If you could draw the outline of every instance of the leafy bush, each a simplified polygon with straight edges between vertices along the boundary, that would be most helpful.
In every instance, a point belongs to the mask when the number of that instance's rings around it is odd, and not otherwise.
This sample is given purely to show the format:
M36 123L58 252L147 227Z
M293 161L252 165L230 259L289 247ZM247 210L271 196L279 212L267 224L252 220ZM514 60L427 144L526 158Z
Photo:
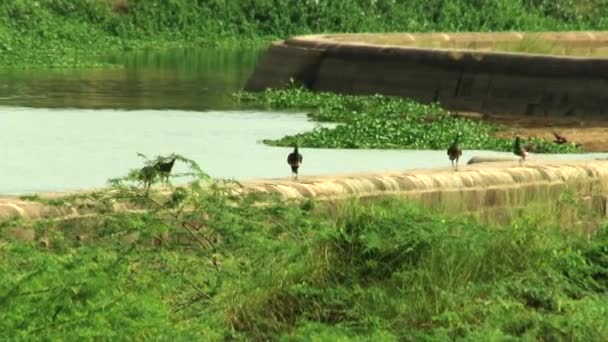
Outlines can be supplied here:
M154 191L147 197L129 176L112 180L113 190L67 198L56 205L94 207L96 216L60 221L6 221L0 227L0 336L4 339L109 339L297 340L319 339L340 340L522 339L599 341L608 338L608 297L608 225L599 226L590 238L562 225L559 213L553 216L542 210L543 221L534 221L524 213L507 226L483 225L470 218L448 217L424 210L398 198L389 198L372 202L309 202L289 204L257 193L243 194L237 184L195 178L192 186L177 188L166 196ZM15 239L14 229L35 229L34 241ZM192 164L193 175L201 174L197 165Z

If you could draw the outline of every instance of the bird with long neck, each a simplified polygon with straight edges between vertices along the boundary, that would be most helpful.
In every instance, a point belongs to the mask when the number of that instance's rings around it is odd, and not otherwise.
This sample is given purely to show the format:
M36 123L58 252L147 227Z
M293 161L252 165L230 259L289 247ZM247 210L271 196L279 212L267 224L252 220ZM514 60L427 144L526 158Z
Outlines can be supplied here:
M298 148L298 144L295 144L295 146L293 152L288 155L287 162L290 165L292 173L292 175L296 180L298 177L298 170L303 161L303 156L299 152Z
M524 162L528 154L528 153L524 147L522 146L520 137L516 135L513 145L513 152L515 155L520 157L519 162L520 166Z
M148 166L143 167L139 172L138 176L139 180L143 183L145 191L145 196L147 197L148 196L151 185L155 178L158 174L156 167L152 165L148 165Z
M157 169L162 181L167 185L168 185L168 180L173 167L175 162L177 158L173 157L172 159L167 162L162 161L158 161L155 165L154 167Z
M553 142L557 144L564 144L568 142L567 138L559 134L554 131L551 133L554 135L555 139Z
M447 150L447 154L452 164L452 167L454 171L458 171L458 163L459 159L462 154L462 150L459 145L460 141L461 134L459 133L455 136L454 140Z

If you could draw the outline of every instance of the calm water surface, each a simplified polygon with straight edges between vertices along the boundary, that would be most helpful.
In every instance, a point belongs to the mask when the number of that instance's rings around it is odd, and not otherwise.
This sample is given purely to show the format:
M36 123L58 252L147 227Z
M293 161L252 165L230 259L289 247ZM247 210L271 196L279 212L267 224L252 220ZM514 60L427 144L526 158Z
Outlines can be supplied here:
M74 190L105 185L108 178L125 175L129 169L139 167L142 161L136 154L140 152L150 157L176 152L195 160L212 176L243 180L257 178L287 177L291 174L285 158L292 149L266 146L258 141L263 138L278 138L284 135L312 129L317 123L308 121L304 114L236 111L210 111L205 113L175 110L105 110L39 109L12 107L0 107L0 147L0 158L3 164L3 173L0 179L0 193L18 193ZM432 167L446 167L450 164L444 151L303 149L302 180L313 174L393 170ZM474 155L510 155L510 153L471 151L465 151L463 157L465 162ZM590 158L591 155L562 155L563 158L573 159ZM186 171L183 165L176 163L175 172ZM556 157L535 155L534 158Z
M110 62L123 64L125 67L76 70L0 70L0 105L53 108L119 109L169 109L198 110L237 109L236 105L230 98L230 94L242 87L253 70L262 51L247 49L204 49L180 49L164 51L135 52L109 56L104 59Z
M304 114L259 112L240 108L229 98L231 93L240 89L252 71L260 51L200 49L158 52L144 52L107 57L111 60L124 63L124 68L88 70L40 70L0 71L0 158L3 172L0 178L0 193L11 194L45 191L64 191L103 186L109 178L125 175L132 168L141 167L143 161L135 154L139 152L152 157L160 154L179 153L198 162L202 168L213 176L242 180L258 178L287 177L291 174L285 158L292 149L264 146L260 140L311 130L316 124L307 120ZM450 166L444 151L304 149L304 163L301 170L303 180L308 175L330 173L376 171ZM539 158L587 159L607 154L533 156ZM465 151L463 161L475 155L511 155L497 152ZM182 166L176 164L176 172L185 171Z

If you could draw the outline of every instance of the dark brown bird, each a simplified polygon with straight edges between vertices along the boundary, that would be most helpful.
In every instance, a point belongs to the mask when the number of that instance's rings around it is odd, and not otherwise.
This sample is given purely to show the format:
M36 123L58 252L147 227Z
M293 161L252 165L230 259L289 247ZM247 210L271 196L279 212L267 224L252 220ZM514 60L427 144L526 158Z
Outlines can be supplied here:
M143 183L145 191L145 196L148 196L151 185L153 181L158 174L158 171L156 167L152 165L150 165L143 167L139 172L138 179Z
M460 139L461 134L459 132L455 137L454 141L452 143L447 150L447 154L452 164L452 167L454 171L458 171L458 161L460 157L462 154L462 150L459 145Z
M520 158L519 162L521 166L523 162L524 161L528 154L528 153L525 148L521 145L521 141L519 136L516 136L516 137L513 144L513 152L515 155L520 157Z
M154 167L158 172L162 181L166 184L168 184L168 180L174 164L176 160L176 157L174 157L169 161L168 162L158 161L154 166Z
M298 149L298 145L296 144L293 152L289 154L287 158L287 162L290 166L292 171L292 177L293 175L296 180L298 177L298 170L303 161L303 155L299 153Z
M568 142L567 138L553 131L554 132L552 132L555 137L555 140L553 142L557 144L564 144Z

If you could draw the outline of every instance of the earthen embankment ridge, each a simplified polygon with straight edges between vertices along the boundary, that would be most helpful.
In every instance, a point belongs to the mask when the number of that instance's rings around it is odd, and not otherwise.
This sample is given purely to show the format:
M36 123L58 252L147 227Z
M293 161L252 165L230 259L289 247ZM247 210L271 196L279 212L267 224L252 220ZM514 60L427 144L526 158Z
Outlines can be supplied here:
M331 200L353 198L372 198L384 196L401 196L429 207L440 208L450 212L475 212L496 208L517 208L533 203L554 204L565 189L573 189L579 197L591 201L592 208L601 215L605 215L608 192L608 161L598 160L594 161L535 161L526 161L524 167L513 161L505 162L482 163L464 166L457 172L448 169L395 171L388 173L375 173L315 176L302 175L300 182L289 179L272 179L244 182L242 190L277 194L286 199L299 199L316 198L322 200ZM42 203L23 200L16 198L5 198L0 201L0 219L20 218L39 219L58 217L75 217L89 214L92 210L85 204L69 208L61 207L51 207Z
M269 88L283 88L292 80L314 90L354 94L372 94L376 93L406 97L425 102L439 101L447 109L475 112L538 116L603 116L608 114L608 32L491 33L375 34L337 34L301 36L273 43L261 59L245 87L248 91L259 91ZM525 53L491 50L502 44L526 43L539 41L559 47L560 51L572 54Z

